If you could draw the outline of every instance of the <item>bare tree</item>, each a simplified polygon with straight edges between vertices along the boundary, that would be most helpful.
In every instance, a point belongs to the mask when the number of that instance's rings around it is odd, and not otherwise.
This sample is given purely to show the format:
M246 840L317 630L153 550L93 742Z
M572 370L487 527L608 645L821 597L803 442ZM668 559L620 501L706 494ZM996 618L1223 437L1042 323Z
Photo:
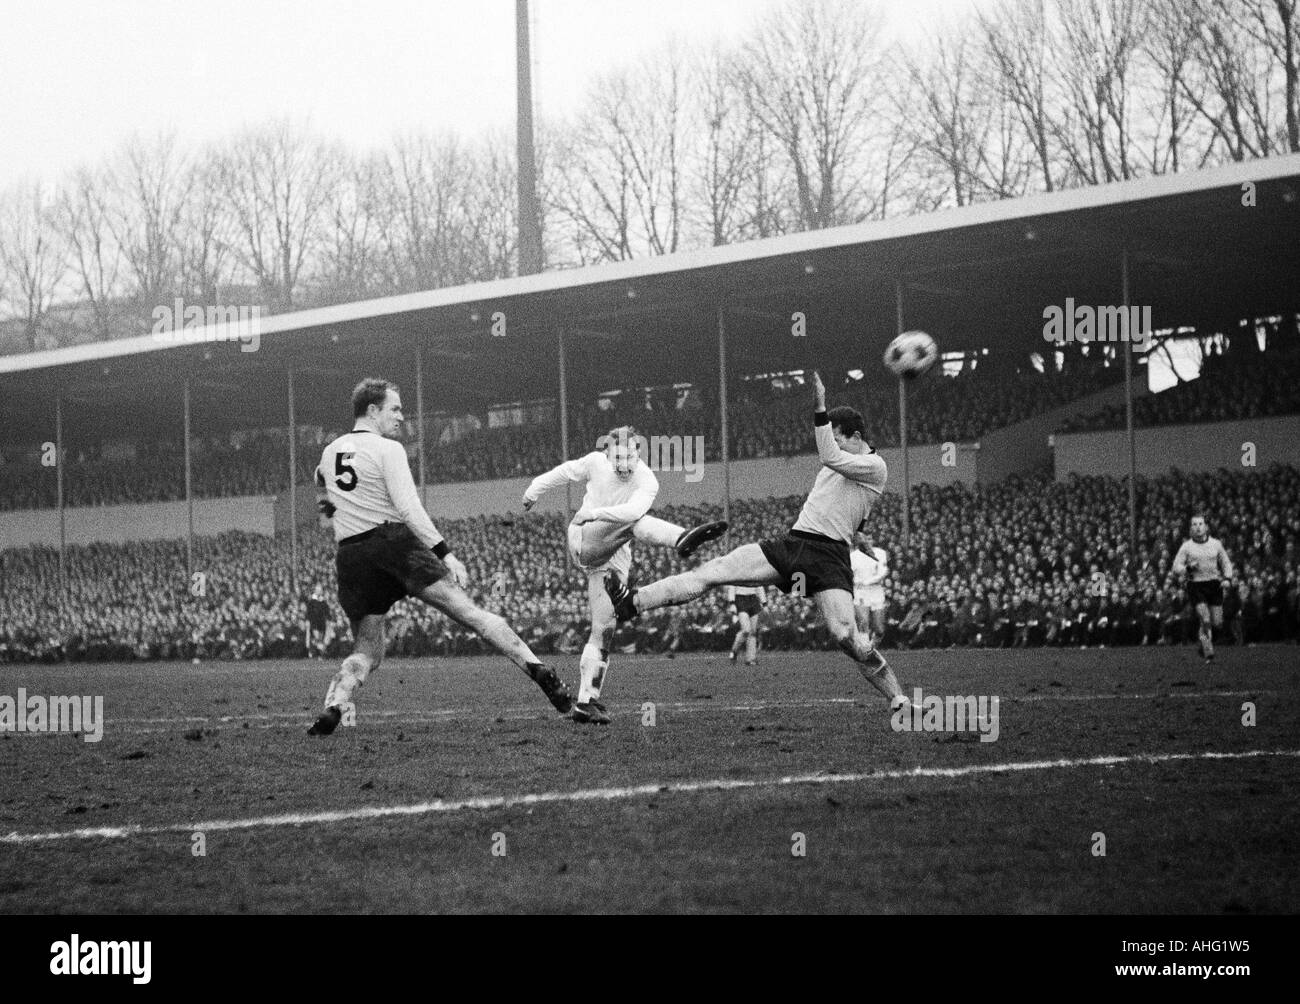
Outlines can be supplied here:
M108 340L114 336L114 321L122 294L119 273L122 255L111 226L113 189L111 177L106 169L83 167L74 171L63 188L57 204L55 218L84 302L90 309L95 340Z
M384 241L383 267L385 279L393 288L405 290L437 288L468 280L470 254L466 249L467 213L473 167L470 152L456 137L445 135L412 134L398 138L383 162L377 181L377 206L374 214Z
M1209 96L1202 96L1187 86L1183 94L1208 124L1233 161L1270 155L1278 144L1271 129L1269 104L1273 86L1268 52L1253 36L1248 7L1240 0L1190 0L1198 11L1199 44L1197 48L1198 63L1207 78Z
M622 260L638 253L663 254L678 250L683 239L688 117L684 101L687 72L684 55L675 45L629 69L605 76L593 86L587 108L562 138L563 151L555 193L556 206L572 232L582 260Z
M482 281L510 276L516 271L518 233L516 168L511 137L496 133L486 137L474 156L475 167L467 213L470 262L468 280ZM540 148L538 165L539 175L543 168Z
M996 67L980 64L985 56L966 24L959 24L945 34L939 35L924 54L902 55L899 77L909 84L894 91L895 113L915 147L922 180L945 182L943 189L932 197L913 200L928 202L930 209L949 201L959 206L984 198L1008 198L1024 194L1031 167L1027 141L1011 104L1002 97L996 85Z
M233 250L267 302L280 310L293 309L306 264L318 248L325 221L325 203L341 175L341 156L339 148L308 133L305 129L283 120L239 135L217 162L220 189L239 236Z
M1193 131L1195 120L1192 103L1184 99L1184 91L1192 90L1200 103L1204 101L1204 75L1197 72L1196 55L1201 25L1197 3L1186 0L1152 0L1150 17L1141 45L1153 69L1147 91L1148 98L1155 106L1151 111L1157 123L1148 155L1148 166L1153 173L1178 172L1187 154L1195 154L1196 145L1186 145L1199 139L1200 152L1197 166L1201 166L1212 151L1211 137L1198 137Z
M1053 111L1047 62L1048 24L1043 0L1010 0L991 12L980 10L977 15L986 50L996 70L995 79L1002 95L1014 107L1033 149L1043 188L1049 192L1059 188L1055 163L1055 148L1050 138Z
M374 215L380 203L379 187L383 169L382 158L346 156L346 164L338 181L328 192L324 208L324 221L319 260L319 281L327 301L340 302L362 299L380 290L376 260L381 253L378 238L380 226Z
M1134 177L1132 104L1131 92L1134 57L1146 27L1147 0L1058 0L1060 27L1053 53L1066 101L1063 114L1051 119L1053 131L1075 174L1092 185Z
M1285 130L1285 149L1290 152L1300 152L1300 18L1298 14L1298 0L1245 0L1247 12L1244 22L1246 30L1254 41L1265 49L1272 60L1282 71Z
M46 318L67 268L65 255L54 219L54 208L40 184L23 181L0 196L0 269L22 322L26 346L31 352L43 348L44 336L48 336Z
M809 0L778 10L766 18L741 48L740 71L746 101L764 128L781 146L792 170L800 224L803 229L816 229L859 220L872 213L863 201L880 203L880 192L863 197L869 173L861 169L861 156L872 137L872 118L881 110L879 98L885 91L884 65L878 46L880 18L874 7L850 0Z
M690 107L694 122L688 134L699 137L700 154L688 159L684 212L712 247L786 232L793 195L788 186L789 176L782 169L779 146L766 131L744 96L744 79L738 58L716 46L695 55L689 74L689 86L695 97Z
M136 136L126 143L113 170L115 196L110 220L114 236L121 250L133 282L131 293L141 317L147 317L157 305L178 291L181 274L186 204L197 175L191 170L172 133L165 133L147 140Z
M178 242L179 268L179 292L187 299L204 304L220 303L222 286L230 281L235 258L233 247L238 235L234 221L221 190L219 155L209 151L195 161L186 171L180 186L187 193L181 211Z

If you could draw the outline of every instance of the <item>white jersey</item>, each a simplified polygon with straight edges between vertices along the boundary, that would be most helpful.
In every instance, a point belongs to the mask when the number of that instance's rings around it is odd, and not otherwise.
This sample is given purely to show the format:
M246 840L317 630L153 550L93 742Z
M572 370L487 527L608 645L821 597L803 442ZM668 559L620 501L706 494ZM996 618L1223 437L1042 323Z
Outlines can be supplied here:
M883 608L885 604L885 595L883 583L888 573L887 553L882 548L873 547L870 554L854 547L850 555L854 584L854 602L875 609Z
M815 426L815 438L822 467L792 529L818 534L851 545L854 534L865 521L874 503L882 494L887 478L887 470L884 460L876 453L853 454L840 448L834 438L831 425L827 422Z
M647 514L653 505L659 489L657 478L644 463L638 463L628 478L620 478L605 453L594 451L584 456L564 463L533 479L523 496L527 500L534 503L544 492L569 482L586 482L586 490L581 507L574 520L591 520L631 525Z
M423 543L432 548L443 540L421 503L404 447L398 442L368 430L355 429L326 445L316 472L316 483L334 507L333 524L337 541L368 531L387 522L405 524Z

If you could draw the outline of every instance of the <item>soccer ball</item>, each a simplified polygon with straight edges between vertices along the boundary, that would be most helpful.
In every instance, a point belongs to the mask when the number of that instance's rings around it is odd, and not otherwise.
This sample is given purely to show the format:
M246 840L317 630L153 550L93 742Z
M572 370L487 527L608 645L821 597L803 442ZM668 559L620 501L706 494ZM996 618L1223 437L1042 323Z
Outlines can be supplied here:
M891 341L885 351L883 360L887 368L900 378L913 379L925 374L939 358L939 350L937 344L931 336L921 331L909 331L901 334Z

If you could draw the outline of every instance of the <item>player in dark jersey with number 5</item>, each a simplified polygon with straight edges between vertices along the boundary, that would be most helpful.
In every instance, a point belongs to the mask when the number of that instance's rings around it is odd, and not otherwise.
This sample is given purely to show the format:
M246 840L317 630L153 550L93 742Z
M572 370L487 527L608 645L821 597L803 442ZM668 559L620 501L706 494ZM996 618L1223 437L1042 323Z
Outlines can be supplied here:
M331 683L325 699L325 710L308 732L326 736L335 730L358 688L381 664L385 645L384 619L392 604L407 596L416 597L477 633L528 674L562 715L572 710L572 697L553 669L543 665L501 616L476 606L464 591L468 572L433 525L420 500L403 446L397 441L403 418L398 387L387 380L365 379L353 391L354 429L327 445L316 473L319 508L332 523L338 545L337 562L339 601L351 624L355 648Z

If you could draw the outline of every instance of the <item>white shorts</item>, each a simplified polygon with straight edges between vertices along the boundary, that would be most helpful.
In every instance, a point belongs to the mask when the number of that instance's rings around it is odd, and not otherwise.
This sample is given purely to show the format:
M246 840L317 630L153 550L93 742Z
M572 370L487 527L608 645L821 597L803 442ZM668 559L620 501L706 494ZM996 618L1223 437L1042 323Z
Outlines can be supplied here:
M864 607L872 611L883 610L886 604L883 590L878 588L870 588L863 590L855 590L854 597L855 605Z
M570 524L568 528L568 547L570 560L579 568L587 572L614 570L626 581L631 567L631 541L633 533L633 524L621 524L599 521L580 525Z

